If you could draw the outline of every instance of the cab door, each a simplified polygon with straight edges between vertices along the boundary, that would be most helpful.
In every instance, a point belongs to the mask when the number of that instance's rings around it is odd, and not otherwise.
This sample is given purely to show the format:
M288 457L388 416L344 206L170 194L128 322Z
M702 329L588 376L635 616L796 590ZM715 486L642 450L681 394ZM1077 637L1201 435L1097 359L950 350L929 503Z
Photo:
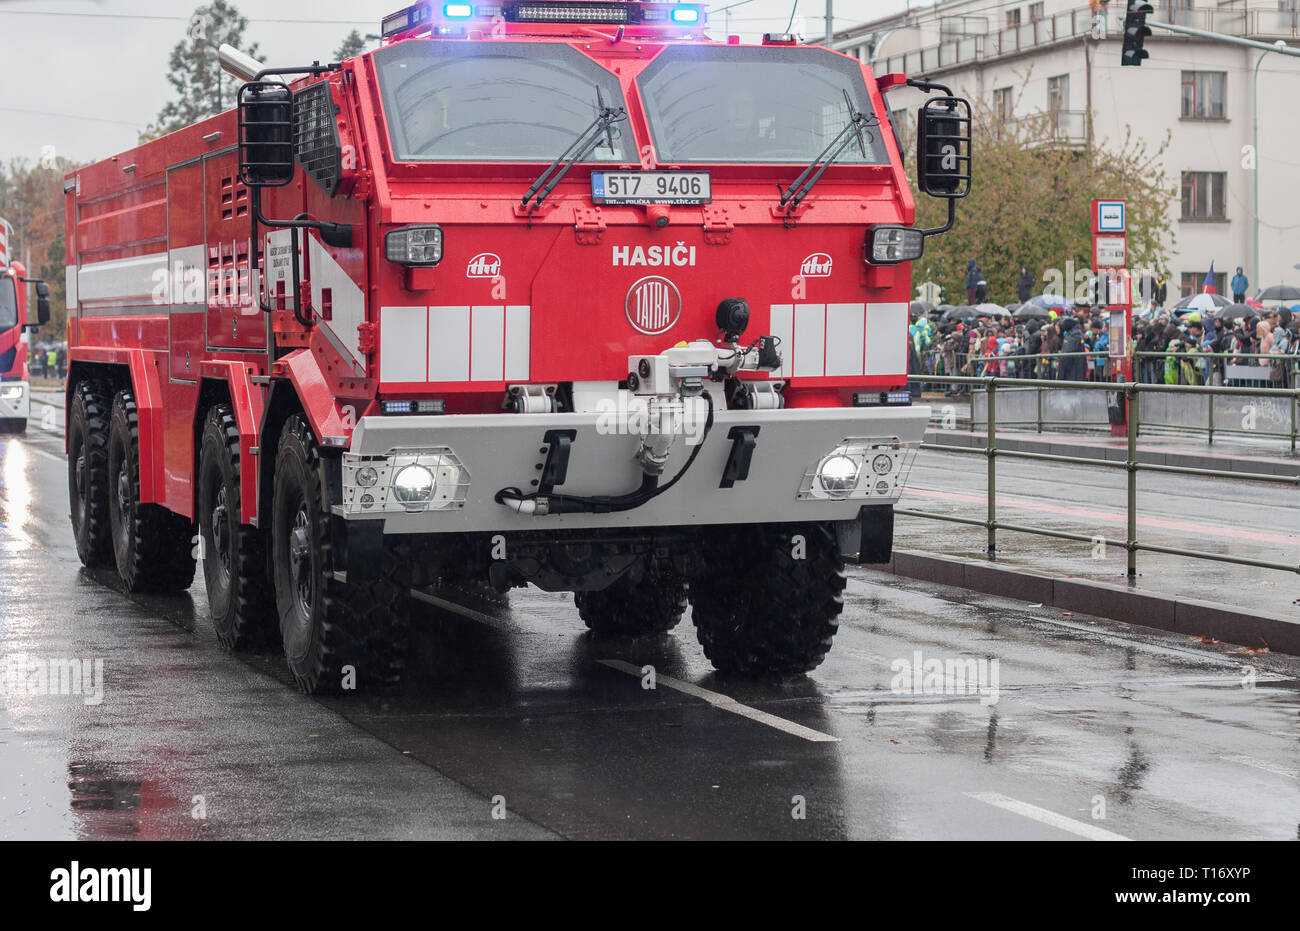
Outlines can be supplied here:
M170 379L191 382L197 381L203 352L206 303L204 291L205 257L204 179L201 162L193 161L168 168L167 176L169 355Z

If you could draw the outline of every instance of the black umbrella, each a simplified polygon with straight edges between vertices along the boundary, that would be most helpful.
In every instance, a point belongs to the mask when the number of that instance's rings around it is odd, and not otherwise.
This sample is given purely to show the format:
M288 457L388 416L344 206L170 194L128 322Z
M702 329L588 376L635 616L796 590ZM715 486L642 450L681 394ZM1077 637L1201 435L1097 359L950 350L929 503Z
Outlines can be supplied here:
M944 312L942 320L967 320L976 318L978 314L974 308L966 305L960 305L950 308Z
M1173 305L1172 310L1177 314L1198 311L1204 314L1212 313L1220 308L1229 306L1232 302L1225 297L1216 293L1201 292L1182 299Z
M1032 303L1026 303L1016 308L1012 313L1013 319L1050 319L1050 311Z
M1293 301L1300 300L1300 288L1287 285L1275 285L1265 289L1256 296L1259 301Z
M912 315L928 315L935 310L935 306L924 300L918 300L910 302L909 311Z
M1213 315L1216 319L1227 320L1250 317L1259 315L1259 310L1244 303L1232 303L1230 305L1216 309Z

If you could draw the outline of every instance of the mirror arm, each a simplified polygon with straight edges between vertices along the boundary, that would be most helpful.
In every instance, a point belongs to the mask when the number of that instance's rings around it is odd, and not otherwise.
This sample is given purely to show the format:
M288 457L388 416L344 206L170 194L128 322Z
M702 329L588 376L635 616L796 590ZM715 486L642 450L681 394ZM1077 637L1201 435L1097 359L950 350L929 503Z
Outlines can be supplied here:
M342 70L342 63L331 63L323 65L315 61L311 66L263 69L254 76L253 82L260 82L267 76L273 76L297 74L305 74L318 75L324 73Z
M945 96L951 97L955 96L952 92L949 87L943 84L917 79L909 79L905 82L907 86L922 90L928 93L935 90L942 91Z
M299 229L317 229L327 244L340 248L350 247L352 243L352 225L305 219L307 214L301 214L291 220L281 220L265 217L261 210L260 188L253 188L252 207L252 243L260 247L260 226L291 229L293 233L292 254L292 282L295 319L306 328L312 325L310 318L303 317L298 295L301 276L299 261ZM265 287L259 285L258 303L261 310L268 313L278 309L267 304L264 298ZM255 249L254 256L255 269L259 282L264 281L259 256L260 249Z
M919 230L925 238L932 236L939 235L947 232L953 227L955 219L955 198L947 198L948 208L948 214L946 223L940 227Z

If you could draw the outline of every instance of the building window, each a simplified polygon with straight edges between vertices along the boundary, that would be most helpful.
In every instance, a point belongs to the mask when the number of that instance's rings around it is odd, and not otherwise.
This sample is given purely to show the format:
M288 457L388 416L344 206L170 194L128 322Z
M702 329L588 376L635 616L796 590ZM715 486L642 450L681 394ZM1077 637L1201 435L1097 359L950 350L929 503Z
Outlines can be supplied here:
M1047 99L1049 112L1056 112L1069 109L1069 74L1051 77L1047 78Z
M1226 72L1192 71L1182 71L1181 86L1181 118L1186 119L1221 120L1226 118L1225 99Z
M1021 8L1006 10L1006 28L1017 28L1021 23Z
M1180 297L1187 297L1201 293L1208 270L1199 272L1183 272L1180 277ZM1225 294L1227 283L1226 272L1215 272L1213 279L1216 294Z
M1163 7L1169 11L1192 10L1194 7L1194 0L1167 0Z
M1029 19L1032 23L1043 19L1045 14L1044 11L1045 4L1041 1L1029 4Z
M1010 122L1014 117L1013 87L996 88L993 92L993 100L994 112L998 120L1002 122Z
M1226 172L1204 172L1184 171L1182 175L1182 208L1181 219L1186 220L1222 220L1226 218Z

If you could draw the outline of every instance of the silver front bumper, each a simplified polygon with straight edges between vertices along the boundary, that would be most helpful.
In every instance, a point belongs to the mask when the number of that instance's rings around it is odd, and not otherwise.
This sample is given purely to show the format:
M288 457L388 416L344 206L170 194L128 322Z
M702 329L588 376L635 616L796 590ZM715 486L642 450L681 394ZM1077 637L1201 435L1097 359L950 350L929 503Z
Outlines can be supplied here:
M641 486L643 472L634 460L641 438L634 432L610 431L608 420L596 413L387 416L365 417L359 421L343 465L343 501L333 512L349 520L383 520L385 533L503 532L562 529L659 527L680 525L844 520L854 518L862 505L891 505L900 496L913 451L922 439L929 416L928 406L782 409L758 411L716 410L714 424L691 470L667 492L632 510L601 514L520 515L493 500L503 487L533 492L547 454L543 439L548 430L575 430L566 479L552 494L578 496L629 494ZM895 448L889 474L875 474L869 455L858 490L846 498L825 497L811 475L836 448L868 449L877 444ZM438 488L429 507L410 510L393 495L392 482L403 466L421 462L438 476ZM728 433L736 426L759 427L748 476L727 489L719 486L734 443ZM661 485L673 480L694 448L677 435ZM365 486L358 483L358 471L374 469Z
M29 418L30 410L30 386L24 382L2 382L0 386L0 419L18 419L25 420ZM8 397L7 395L15 393L20 392L18 397Z

